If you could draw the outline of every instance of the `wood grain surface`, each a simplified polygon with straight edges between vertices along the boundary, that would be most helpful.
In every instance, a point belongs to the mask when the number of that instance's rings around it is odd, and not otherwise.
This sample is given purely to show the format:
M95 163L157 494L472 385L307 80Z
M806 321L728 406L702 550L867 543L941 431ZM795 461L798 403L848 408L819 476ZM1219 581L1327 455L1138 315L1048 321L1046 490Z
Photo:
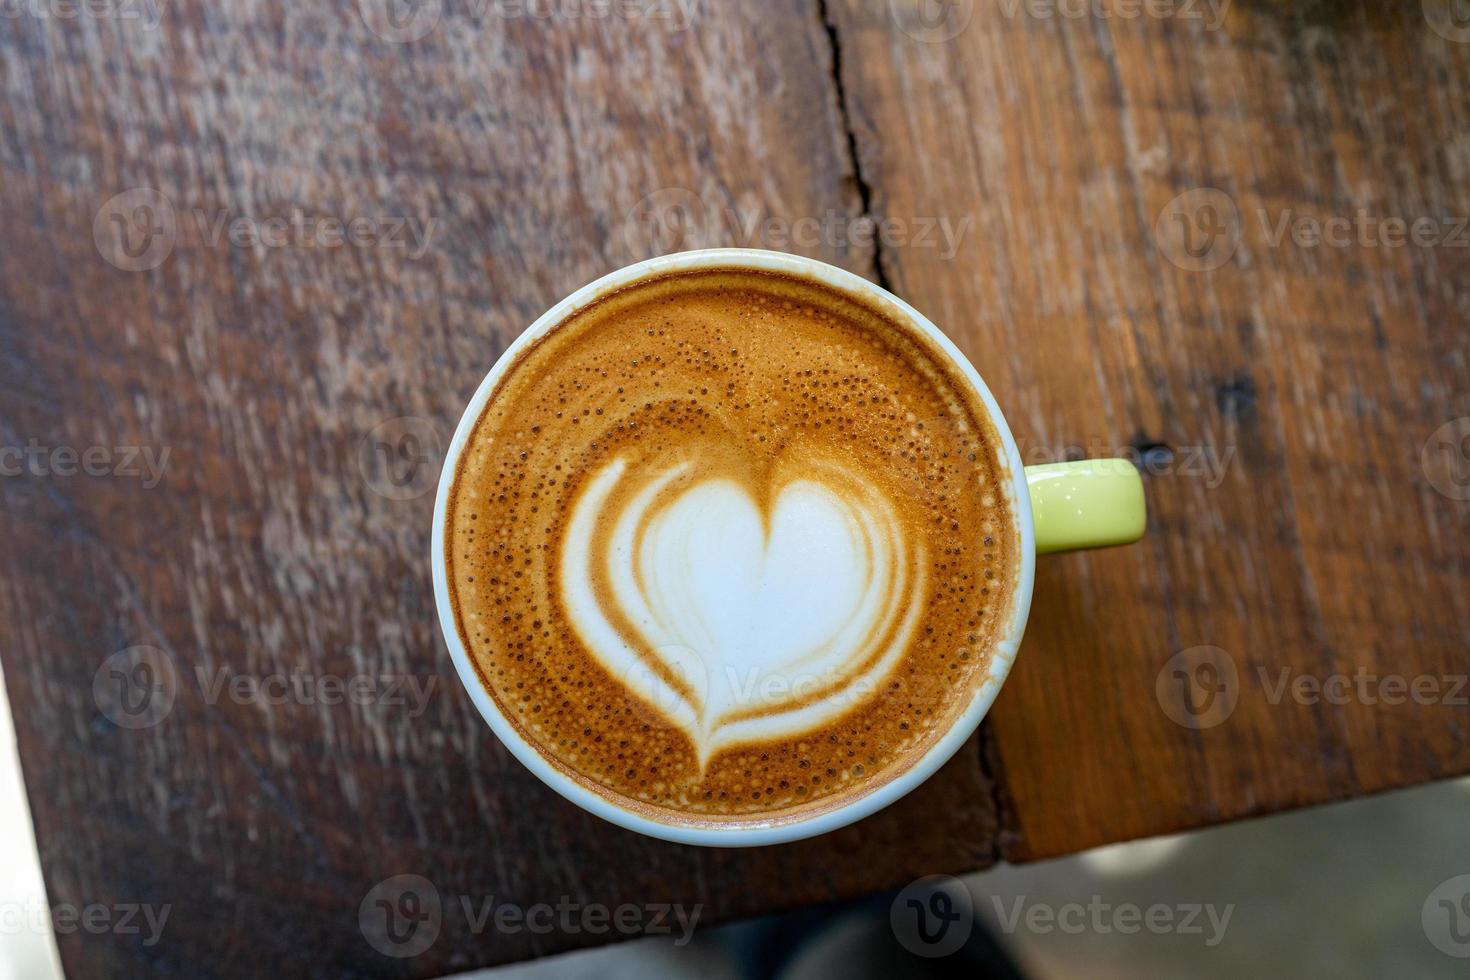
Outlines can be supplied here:
M57 939L72 976L433 975L617 939L605 931L488 929L465 910L501 903L699 903L704 923L896 887L924 873L956 872L1425 781L1470 770L1470 714L1450 689L1470 669L1469 504L1470 365L1466 359L1470 127L1470 33L1447 16L1336 4L1182 4L1200 17L1076 15L1023 2L859 0L593 5L444 0L156 6L122 2L85 9L35 3L0 21L0 404L3 661L51 905L170 906L163 935L71 929ZM783 249L831 261L890 286L942 325L988 378L1029 460L1135 453L1145 465L1153 518L1142 546L1044 561L1023 656L979 739L912 797L857 826L805 844L741 852L676 847L617 830L561 801L502 750L459 687L437 626L426 555L438 455L473 388L513 336L558 299L600 274L658 252L718 243ZM438 938L415 956L385 956L371 934L374 886L403 874L433 883ZM1433 223L1439 242L1393 244L1360 228L1389 218ZM1341 705L1279 688L1369 674ZM1298 244L1298 223L1351 221L1348 245ZM1439 696L1394 704L1381 675L1439 681Z
M925 250L897 248L880 256L891 286L942 324L990 382L1030 463L1080 454L1141 457L1152 514L1148 539L1138 547L1042 560L1024 652L985 730L1003 796L1003 855L1018 860L1377 791L1470 770L1470 548L1470 421L1467 312L1470 308L1470 46L1438 34L1416 4L1394 12L1351 3L1235 5L1215 30L1205 3L1172 8L1200 19L1005 16L977 3L967 27L951 40L916 44L870 6L853 0L837 20L848 54L844 80L875 215L973 217L977 231L948 262ZM1201 716L1185 712L1181 671ZM1421 226L1418 245L1390 220ZM1458 419L1452 445L1436 430Z

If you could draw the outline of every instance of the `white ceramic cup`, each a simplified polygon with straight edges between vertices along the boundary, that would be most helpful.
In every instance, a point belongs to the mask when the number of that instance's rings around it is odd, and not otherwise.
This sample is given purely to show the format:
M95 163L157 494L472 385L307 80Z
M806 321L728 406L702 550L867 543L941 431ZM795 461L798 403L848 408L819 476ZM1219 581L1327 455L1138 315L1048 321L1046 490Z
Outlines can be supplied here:
M1048 516L1043 552L1126 543L1142 535L1144 518L1142 489L1137 470L1125 460L1085 461L1024 469L1011 431L990 391L969 361L934 324L901 299L854 274L817 261L783 253L741 249L709 249L664 256L631 265L587 285L549 310L512 343L475 391L448 448L437 492L432 531L432 575L441 628L463 685L496 735L525 766L569 801L617 825L668 841L709 846L767 845L811 837L851 824L889 805L930 777L965 744L993 703L1018 651L1031 603L1038 539L1032 499ZM566 776L523 737L484 687L460 638L448 592L445 549L447 503L459 457L501 378L523 350L579 310L612 291L657 275L710 268L739 268L773 271L818 282L896 313L896 318L929 336L978 395L1000 439L999 454L1008 474L1003 488L1019 539L1018 566L1009 618L989 656L987 671L976 683L967 707L955 717L949 729L903 772L843 805L801 817L744 823L735 826L664 822L623 808Z

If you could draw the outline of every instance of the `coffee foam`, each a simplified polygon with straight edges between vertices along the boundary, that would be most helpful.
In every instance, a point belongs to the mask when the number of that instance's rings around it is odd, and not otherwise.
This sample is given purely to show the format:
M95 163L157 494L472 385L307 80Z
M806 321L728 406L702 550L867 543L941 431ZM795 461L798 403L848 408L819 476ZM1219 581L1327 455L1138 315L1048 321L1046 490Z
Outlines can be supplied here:
M797 816L866 794L913 764L969 702L1009 613L1019 545L1007 507L997 440L977 397L924 336L875 309L819 285L766 273L718 270L678 274L629 287L574 314L522 354L507 372L473 431L451 489L445 533L450 590L462 639L489 693L525 738L559 769L625 808L684 822L729 822Z

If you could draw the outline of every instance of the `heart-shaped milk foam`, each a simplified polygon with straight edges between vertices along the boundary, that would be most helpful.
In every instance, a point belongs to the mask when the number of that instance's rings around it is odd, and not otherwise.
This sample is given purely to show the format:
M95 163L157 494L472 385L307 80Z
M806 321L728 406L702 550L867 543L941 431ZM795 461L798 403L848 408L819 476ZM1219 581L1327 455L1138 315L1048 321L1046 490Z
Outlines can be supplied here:
M678 463L650 476L634 476L622 458L599 469L579 492L562 544L560 586L567 613L589 649L611 674L690 737L704 766L721 747L794 736L829 723L873 694L908 646L922 603L924 565L919 547L908 541L895 510L879 491L832 463L813 466L771 490L764 510L750 489L728 476L701 477L694 463Z

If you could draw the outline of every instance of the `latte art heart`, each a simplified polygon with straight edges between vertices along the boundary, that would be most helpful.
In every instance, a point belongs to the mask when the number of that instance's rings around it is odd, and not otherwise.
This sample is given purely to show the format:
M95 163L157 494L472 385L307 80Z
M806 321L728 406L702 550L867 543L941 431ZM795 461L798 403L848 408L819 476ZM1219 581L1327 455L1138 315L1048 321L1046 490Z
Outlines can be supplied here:
M637 473L627 460L618 457L590 476L571 512L560 556L561 598L585 645L608 672L690 738L702 768L721 749L742 743L792 737L831 723L872 695L903 654L913 635L925 584L923 545L910 541L891 502L835 463L807 464L802 473L778 475L763 495L727 475L686 460L651 473Z

